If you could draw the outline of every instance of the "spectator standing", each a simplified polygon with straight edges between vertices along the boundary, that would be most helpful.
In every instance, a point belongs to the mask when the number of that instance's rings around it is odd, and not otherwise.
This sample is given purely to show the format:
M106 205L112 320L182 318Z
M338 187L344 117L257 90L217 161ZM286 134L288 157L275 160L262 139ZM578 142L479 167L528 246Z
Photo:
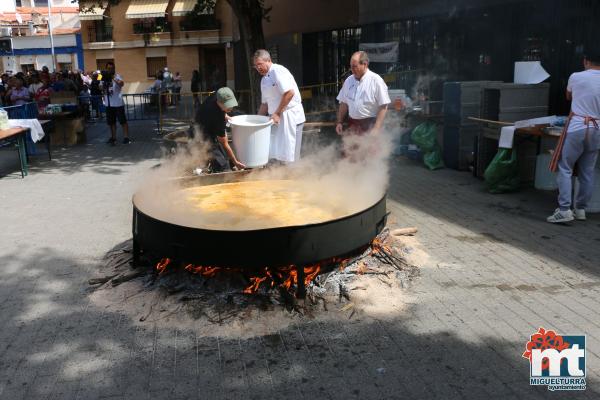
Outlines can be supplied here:
M15 78L15 87L11 89L10 96L10 101L12 105L22 105L27 103L31 100L31 96L29 90L24 85L23 79L19 78Z
M42 75L41 80L42 86L35 92L34 98L37 104L40 111L44 111L45 107L50 103L50 99L53 91L50 85L49 76L47 75Z
M40 79L39 73L36 70L31 76L31 83L30 83L28 88L30 93L32 97L34 97L38 89L43 86L43 84Z
M79 94L79 103L81 106L85 114L87 120L91 118L91 112L90 108L91 102L91 95L90 90L87 84L82 85L82 89Z
M174 94L172 100L174 105L177 105L179 103L182 84L181 76L179 72L176 72L174 77L173 80L173 90Z
M168 68L169 67L165 67L163 71L163 75L161 91L163 94L166 100L166 104L169 105L171 104L171 99L172 85L173 77L171 73Z
M61 92L65 90L65 84L61 73L54 73L52 76L53 79L52 88L54 92Z
M163 75L162 71L157 71L154 83L153 84L150 88L152 95L152 99L151 101L153 105L158 106L160 101L164 100L161 97Z
M99 74L100 76L100 71L95 71L92 75L92 79L90 85L90 90L92 110L96 112L96 118L100 118L100 110L102 91L101 93Z
M0 76L0 105L4 106L4 105L8 104L5 101L5 96L9 88L8 83L9 79L9 75L5 73Z
M122 96L122 87L124 86L124 82L121 76L115 72L115 66L113 62L108 62L106 65L107 74L103 78L101 87L105 94L104 97L104 103L106 107L106 115L107 123L110 127L111 135L107 143L114 146L116 143L116 121L118 120L123 130L123 144L129 144L131 143L128 132L128 126L125 113L124 104Z
M199 104L200 81L200 75L198 70L194 70L192 75L191 84L191 88L193 99L194 106L197 107Z
M79 94L79 90L77 85L73 79L72 80L69 73L65 71L61 74L63 82L64 82L64 90L67 91L71 92L77 95Z

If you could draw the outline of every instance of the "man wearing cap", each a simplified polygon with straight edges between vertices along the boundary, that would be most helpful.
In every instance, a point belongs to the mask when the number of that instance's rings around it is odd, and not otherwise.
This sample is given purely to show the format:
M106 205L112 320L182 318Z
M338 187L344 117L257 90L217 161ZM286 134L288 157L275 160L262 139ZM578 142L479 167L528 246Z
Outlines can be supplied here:
M231 89L227 87L222 87L209 97L199 106L195 117L195 121L199 126L202 131L204 139L212 146L209 153L210 161L209 160L211 172L221 172L230 170L229 159L233 165L239 169L244 169L245 165L238 161L233 151L228 143L226 132L226 123L229 118L228 114L232 109L238 105L237 101Z
M261 82L261 104L258 115L270 115L274 123L272 130L270 150L270 158L286 163L297 161L300 157L300 152L305 116L301 100L300 92L294 78L288 69L272 62L269 52L261 48L254 53L254 67L262 77Z

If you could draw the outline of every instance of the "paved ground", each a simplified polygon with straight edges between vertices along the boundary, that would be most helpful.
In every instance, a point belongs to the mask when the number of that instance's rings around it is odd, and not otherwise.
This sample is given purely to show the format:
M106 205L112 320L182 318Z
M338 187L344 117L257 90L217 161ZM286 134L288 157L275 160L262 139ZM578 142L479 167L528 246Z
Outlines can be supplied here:
M131 124L136 141L130 146L106 147L99 127L91 127L89 144L55 151L55 160L34 159L30 175L22 181L17 171L16 155L0 150L0 188L0 399L263 399L346 399L425 399L600 398L600 215L569 226L552 226L541 221L554 207L553 196L529 190L510 195L486 195L480 182L465 173L447 170L430 172L408 160L395 160L388 205L398 225L419 227L419 239L432 257L414 286L407 291L407 309L392 315L369 315L346 323L306 320L276 334L241 340L197 336L192 332L135 324L125 316L109 312L90 303L85 284L107 251L130 238L131 196L142 176L158 161L160 141L148 124ZM567 334L587 334L587 391L576 396L530 387L528 362L521 357L527 337L541 326Z

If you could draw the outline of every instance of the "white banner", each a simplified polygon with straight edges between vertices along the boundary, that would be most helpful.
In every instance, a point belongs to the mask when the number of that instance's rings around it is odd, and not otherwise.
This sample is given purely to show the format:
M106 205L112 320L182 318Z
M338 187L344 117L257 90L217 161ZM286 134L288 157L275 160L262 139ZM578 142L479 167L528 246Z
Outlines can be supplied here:
M367 53L371 62L397 62L398 58L398 42L388 42L384 43L359 43L359 49Z

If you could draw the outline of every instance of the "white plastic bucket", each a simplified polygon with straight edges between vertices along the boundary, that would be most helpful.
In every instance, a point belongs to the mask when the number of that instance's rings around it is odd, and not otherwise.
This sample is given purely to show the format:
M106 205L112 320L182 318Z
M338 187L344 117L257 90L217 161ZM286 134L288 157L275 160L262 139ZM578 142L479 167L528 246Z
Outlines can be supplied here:
M233 145L236 156L240 162L251 168L266 165L269 160L269 153L272 121L269 117L256 115L241 115L233 117L230 121L232 132Z
M551 154L540 154L537 156L536 163L535 176L534 187L539 190L556 190L558 186L556 178L557 178L557 173L550 171L549 167L552 156Z

